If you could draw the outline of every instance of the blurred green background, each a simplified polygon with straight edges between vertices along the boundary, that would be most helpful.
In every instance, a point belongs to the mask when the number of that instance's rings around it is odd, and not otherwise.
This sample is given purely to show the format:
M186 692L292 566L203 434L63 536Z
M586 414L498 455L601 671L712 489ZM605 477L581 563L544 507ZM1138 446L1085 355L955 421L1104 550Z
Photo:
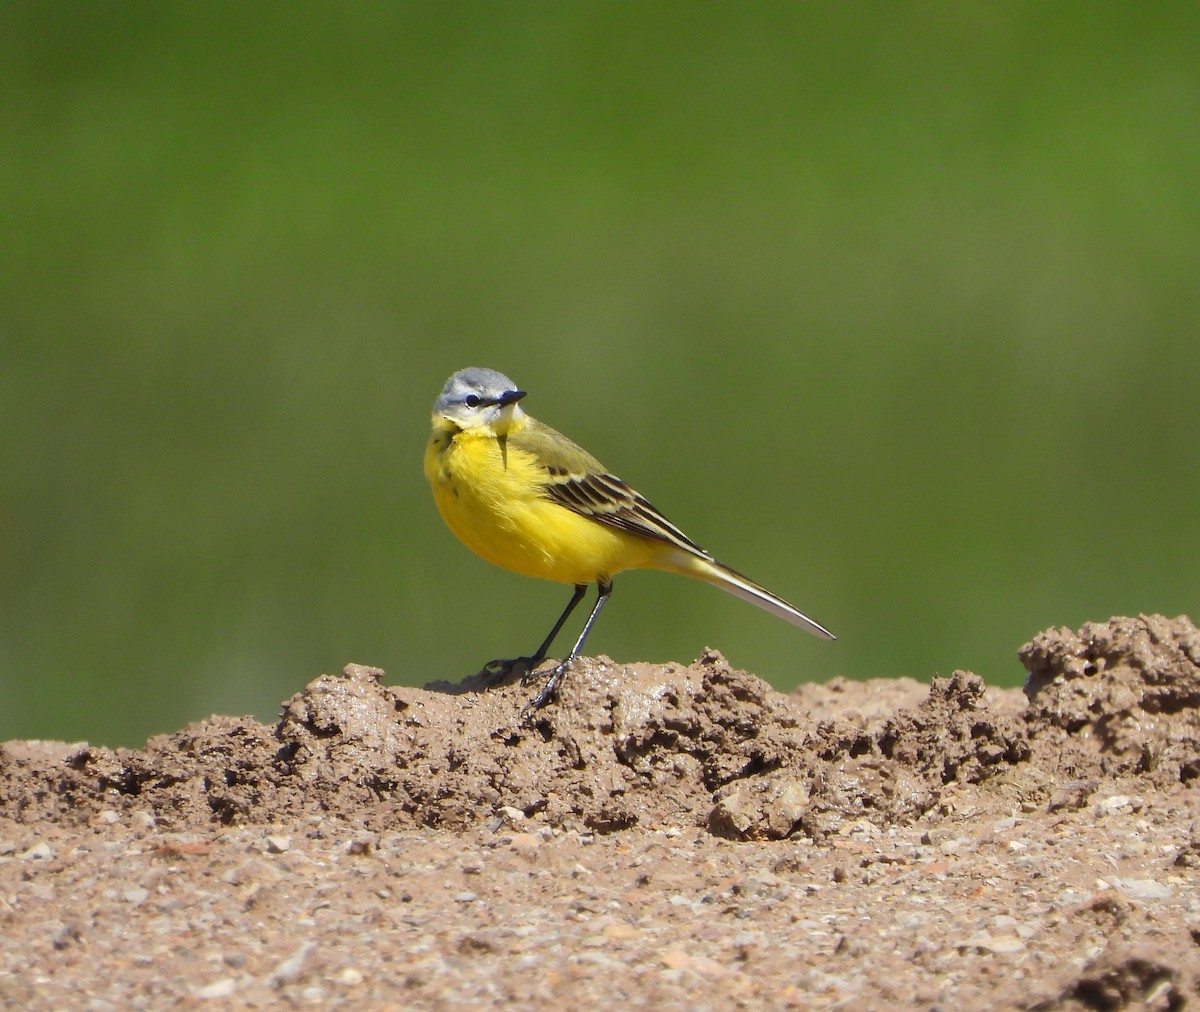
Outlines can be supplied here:
M1200 244L1200 6L1097 4L157 3L9 2L0 14L0 738L55 737L128 745L217 711L273 718L281 699L348 661L379 664L397 684L465 676L487 659L533 649L570 591L512 575L476 559L441 526L420 471L430 405L451 371L470 364L499 368L530 391L527 409L585 445L721 558L793 601L840 635L828 645L708 587L653 572L624 576L588 647L621 660L692 660L707 643L784 689L803 679L936 674L966 666L1001 684L1022 680L1014 649L1042 628L1146 611L1199 614Z

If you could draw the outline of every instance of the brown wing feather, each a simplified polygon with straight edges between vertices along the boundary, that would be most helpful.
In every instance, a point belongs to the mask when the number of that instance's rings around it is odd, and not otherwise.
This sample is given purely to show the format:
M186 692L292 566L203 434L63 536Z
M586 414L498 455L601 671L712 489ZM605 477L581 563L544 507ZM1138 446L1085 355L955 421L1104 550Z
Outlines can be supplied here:
M547 477L543 492L548 498L577 513L612 527L678 547L688 552L711 560L711 555L685 535L639 493L620 478L608 472L598 460L566 437L535 419L528 418L525 425L511 433L508 438L512 445L536 458L546 469Z
M550 474L545 493L549 498L574 511L604 524L644 537L674 545L694 554L709 558L708 553L675 526L643 496L618 477L608 473Z

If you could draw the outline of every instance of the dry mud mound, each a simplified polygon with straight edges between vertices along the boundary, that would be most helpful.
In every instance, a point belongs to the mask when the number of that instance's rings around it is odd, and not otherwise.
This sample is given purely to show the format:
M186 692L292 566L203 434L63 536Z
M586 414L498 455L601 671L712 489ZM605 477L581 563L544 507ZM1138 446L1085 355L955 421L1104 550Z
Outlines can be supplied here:
M800 832L818 839L846 820L865 819L881 826L909 821L934 806L947 783L977 784L1030 756L1026 730L1018 714L990 704L982 678L963 672L933 682L921 699L868 726L838 718L812 722L800 698L781 695L756 676L732 669L719 653L709 651L691 666L617 665L606 658L581 660L566 682L560 703L535 715L527 727L518 718L531 690L516 684L476 695L387 687L381 670L350 664L342 676L321 676L286 703L274 729L249 719L215 718L150 741L144 749L57 748L48 755L10 744L3 773L11 817L86 819L100 808L127 805L149 810L164 824L261 822L317 814L335 815L371 829L419 826L462 831L513 810L553 826L608 832L635 827L696 826L739 839L779 839ZM49 759L48 779L32 797L27 789L30 776Z
M133 750L34 742L0 745L0 913L14 940L0 959L0 997L10 1004L60 1007L86 987L101 987L111 1005L233 998L250 1006L331 1000L436 1007L461 1001L634 1001L667 1007L847 1003L1047 1008L1181 1008L1200 999L1200 637L1187 618L1141 617L1044 632L1019 651L1030 675L1024 691L989 689L977 675L808 685L787 696L708 651L691 666L619 665L605 658L581 660L565 681L560 702L521 724L528 686L389 688L380 670L351 664L341 676L321 676L285 704L277 725L217 716ZM127 959L125 978L102 972L121 946L111 927L142 921L150 950L154 932L208 932L220 941L205 960ZM404 972L362 938L371 937L422 970ZM307 940L294 941L299 910Z

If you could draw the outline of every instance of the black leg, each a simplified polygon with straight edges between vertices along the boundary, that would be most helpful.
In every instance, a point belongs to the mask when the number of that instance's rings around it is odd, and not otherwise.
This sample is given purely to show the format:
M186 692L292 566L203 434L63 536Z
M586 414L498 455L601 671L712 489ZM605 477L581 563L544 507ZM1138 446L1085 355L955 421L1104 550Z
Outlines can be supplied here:
M611 595L613 587L611 582L597 582L598 596L594 607L579 637L569 655L552 670L540 691L522 711L522 720L526 719L532 712L542 708L557 697L558 689L567 670L579 653L601 610ZM572 608L578 599L579 593L572 603ZM577 593L585 589L577 587Z
M496 683L504 680L516 670L521 670L523 681L527 680L534 670L545 658L547 652L566 621L586 593L587 584L575 585L573 596L538 650L531 656L508 659L499 659L488 662L479 673L490 683Z
M574 587L573 596L547 636L531 659L530 671L543 661L549 649L565 622L585 595L587 588L587 584L579 584ZM577 651L580 644L576 644Z

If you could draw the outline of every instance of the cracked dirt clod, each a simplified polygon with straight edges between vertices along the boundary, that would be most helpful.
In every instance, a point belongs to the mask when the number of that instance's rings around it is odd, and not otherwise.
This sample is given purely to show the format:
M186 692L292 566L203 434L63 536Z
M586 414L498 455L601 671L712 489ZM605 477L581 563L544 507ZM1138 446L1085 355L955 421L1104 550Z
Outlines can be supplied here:
M1064 747L1062 762L1078 776L1121 769L1155 773L1160 778L1188 781L1200 774L1194 744L1200 737L1200 634L1189 619L1142 615L1135 618L1114 618L1104 623L1087 623L1077 632L1066 629L1044 631L1020 649L1019 655L1029 674L1025 688L1029 701L1027 721L1030 732L1047 750L1056 742Z

